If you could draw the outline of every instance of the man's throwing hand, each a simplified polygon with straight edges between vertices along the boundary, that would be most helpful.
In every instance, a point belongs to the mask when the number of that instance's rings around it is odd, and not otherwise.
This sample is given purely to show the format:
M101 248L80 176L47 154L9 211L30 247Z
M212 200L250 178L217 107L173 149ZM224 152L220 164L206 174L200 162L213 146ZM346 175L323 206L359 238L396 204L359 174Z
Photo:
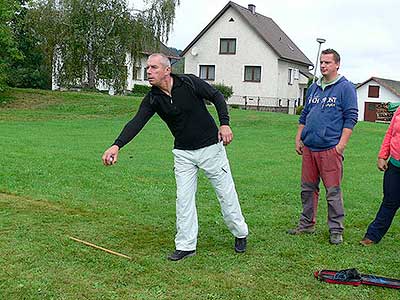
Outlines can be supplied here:
M109 166L114 164L117 162L118 156L119 147L116 145L114 145L105 151L102 157L103 164L106 166Z

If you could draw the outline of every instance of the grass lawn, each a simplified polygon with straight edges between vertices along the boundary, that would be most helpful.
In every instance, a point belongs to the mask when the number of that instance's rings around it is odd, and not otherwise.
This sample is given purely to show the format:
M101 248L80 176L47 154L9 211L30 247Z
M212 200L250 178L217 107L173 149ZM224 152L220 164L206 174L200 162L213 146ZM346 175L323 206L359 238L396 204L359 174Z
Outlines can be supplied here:
M200 229L196 256L179 262L166 261L166 257L174 248L175 220L175 185L172 154L172 138L165 124L155 115L137 138L121 150L118 164L106 169L99 158L137 109L141 99L130 97L111 97L107 95L12 89L0 96L0 145L3 154L0 159L0 299L253 299L399 299L399 290L364 286L356 287L323 283L313 279L313 272L320 269L342 269L355 267L361 272L400 278L400 221L398 215L381 244L368 248L357 245L380 205L382 194L382 173L376 169L376 157L387 125L361 122L357 125L345 154L344 192L346 213L345 243L338 246L330 245L326 217L326 203L323 190L319 207L317 233L305 236L288 236L286 230L296 225L301 207L299 195L301 158L294 151L294 141L298 117L286 114L231 110L232 127L235 137L234 141L227 149L242 208L250 229L247 253L240 255L233 252L233 239L223 222L215 194L204 174L200 174L197 202ZM69 235L133 257L129 260L75 242Z

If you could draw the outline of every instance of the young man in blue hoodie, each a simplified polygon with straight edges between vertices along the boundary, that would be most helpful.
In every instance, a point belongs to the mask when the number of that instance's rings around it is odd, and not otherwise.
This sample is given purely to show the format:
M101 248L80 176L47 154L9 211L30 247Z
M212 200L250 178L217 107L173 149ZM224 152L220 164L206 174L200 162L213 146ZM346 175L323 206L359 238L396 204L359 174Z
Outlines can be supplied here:
M327 49L321 52L320 61L320 69L322 77L308 89L305 106L300 116L298 129L296 137L296 152L302 156L301 197L303 209L298 226L287 233L294 235L306 233L313 233L315 229L317 208L319 193L319 185L321 178L325 187L328 206L328 222L331 244L339 244L343 242L344 216L343 198L341 188L341 183L343 172L343 154L358 118L357 98L354 85L337 72L340 66L340 56L334 49Z

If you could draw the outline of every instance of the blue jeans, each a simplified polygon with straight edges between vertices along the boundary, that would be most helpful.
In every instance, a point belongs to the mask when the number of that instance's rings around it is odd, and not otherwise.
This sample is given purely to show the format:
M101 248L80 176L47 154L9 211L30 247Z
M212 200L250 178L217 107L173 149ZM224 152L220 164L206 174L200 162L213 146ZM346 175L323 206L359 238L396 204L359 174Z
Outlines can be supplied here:
M365 237L377 243L381 240L388 230L396 213L400 206L400 169L389 162L388 167L384 174L383 185L383 190L384 196L379 210L374 221L370 224L367 230Z

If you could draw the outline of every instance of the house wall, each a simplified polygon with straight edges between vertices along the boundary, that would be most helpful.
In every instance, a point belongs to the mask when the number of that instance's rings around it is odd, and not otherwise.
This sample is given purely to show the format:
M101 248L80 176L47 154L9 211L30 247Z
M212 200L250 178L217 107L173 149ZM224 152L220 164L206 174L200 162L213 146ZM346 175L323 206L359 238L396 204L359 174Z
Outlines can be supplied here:
M209 83L222 83L233 87L234 95L228 101L229 104L243 104L245 100L248 105L288 106L293 107L296 99L302 98L302 94L303 90L307 84L307 78L303 75L299 73L299 79L294 80L294 85L288 85L288 68L299 69L299 65L279 60L278 56L269 46L248 24L234 9L230 8L208 29L196 43L193 47L188 50L185 55L185 73L192 73L199 76L200 65L215 65L215 80ZM244 82L244 67L248 65L251 66L261 66L261 82ZM236 38L236 54L232 55L223 54L219 54L220 38ZM228 22L232 17L236 21ZM290 109L290 114L295 110Z
M142 85L150 85L148 81L144 79L145 74L146 70L145 68L147 63L147 56L143 56L137 63L136 61L136 68L139 68L139 75L138 79L134 79L133 75L133 61L132 61L129 53L127 53L126 59L127 75L126 90L131 91L132 91L135 84ZM114 95L115 92L112 86L110 86L105 82L101 80L99 80L97 86L96 84L96 89L104 91L108 90L110 95Z
M232 86L235 95L240 96L255 96L262 95L266 97L277 97L278 57L258 36L248 25L234 9L229 8L217 21L197 42L185 55L185 73L191 73L199 75L199 65L208 64L215 65L215 81L209 83L221 83ZM249 82L244 82L244 65L261 66L261 83ZM219 48L220 38L236 38L236 55L219 54ZM197 51L197 55L192 54L193 47ZM228 22L232 17L236 22Z
M279 70L278 79L278 89L277 93L278 97L288 98L293 99L301 99L303 94L302 93L305 86L306 88L309 79L298 71L298 80L294 77L292 81L294 83L289 85L289 69L291 69L295 72L294 70L299 70L300 66L296 64L280 60L278 64L278 72ZM294 74L291 75L294 76Z
M130 58L130 56L128 53L127 58L127 75L128 73L127 80L127 90L128 90L132 91L135 84L144 85L150 85L148 81L144 80L145 76L146 69L145 68L147 64L147 56L143 56L140 60L140 61L136 63L136 67L140 69L138 78L136 79L133 78L133 62Z
M363 122L364 118L365 102L381 103L394 102L400 102L400 97L396 95L375 81L371 80L363 85L361 87L357 88L358 106L359 111L358 120ZM370 85L377 86L381 87L380 88L379 94L379 98L372 98L368 97L368 88Z

